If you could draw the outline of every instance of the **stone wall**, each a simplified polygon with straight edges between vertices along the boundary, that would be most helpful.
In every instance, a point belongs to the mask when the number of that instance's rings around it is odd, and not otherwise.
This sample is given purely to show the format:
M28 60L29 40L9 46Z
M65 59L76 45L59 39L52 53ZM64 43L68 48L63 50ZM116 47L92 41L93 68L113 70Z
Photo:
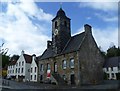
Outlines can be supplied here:
M40 64L44 64L44 72L40 72L41 76L43 74L44 79L42 80L45 80L47 76L46 72L47 74L47 69L46 71L47 67L47 63L49 63L51 66L51 71L53 74L54 70L54 62L56 62L58 66L58 72L62 78L64 74L66 76L66 80L68 84L71 84L70 77L71 74L74 74L75 76L75 84L78 85L79 83L79 78L78 71L79 73L78 68L78 52L72 52L74 53L70 53L62 55L56 56L56 57L43 60L39 61L39 67L40 65ZM74 68L70 68L70 59L73 58L74 58L75 63ZM62 68L62 61L65 60L67 61L67 68L65 69Z
M91 32L86 32L86 35L84 39L79 52L80 68L80 74L81 84L97 84L103 81L103 70L102 70L104 59L101 54L99 48L98 48L96 43L93 37Z

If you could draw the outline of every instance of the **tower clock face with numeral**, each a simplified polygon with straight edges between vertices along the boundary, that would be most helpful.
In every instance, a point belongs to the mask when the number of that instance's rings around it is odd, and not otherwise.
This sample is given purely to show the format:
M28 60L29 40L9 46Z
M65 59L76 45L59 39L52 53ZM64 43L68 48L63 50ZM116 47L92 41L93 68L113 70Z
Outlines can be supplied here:
M58 33L58 29L55 29L54 34L55 35L59 34Z

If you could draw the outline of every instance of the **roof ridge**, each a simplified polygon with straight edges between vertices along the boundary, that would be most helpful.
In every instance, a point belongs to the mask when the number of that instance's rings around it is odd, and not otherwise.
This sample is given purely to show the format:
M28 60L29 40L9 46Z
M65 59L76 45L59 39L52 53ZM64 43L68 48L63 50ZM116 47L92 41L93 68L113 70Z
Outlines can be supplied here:
M75 35L70 38L73 38L77 36L81 35L86 32L82 32L80 33Z
M86 36L86 33L81 41L80 46L79 44L79 48L80 48ZM84 33L85 33L85 32L84 31Z
M32 55L27 54L23 54L23 55L32 56Z
M64 51L67 47L69 45L70 41L76 37L81 35L85 33L86 32L82 32L82 33L77 34L71 37L65 46L62 52L64 52Z

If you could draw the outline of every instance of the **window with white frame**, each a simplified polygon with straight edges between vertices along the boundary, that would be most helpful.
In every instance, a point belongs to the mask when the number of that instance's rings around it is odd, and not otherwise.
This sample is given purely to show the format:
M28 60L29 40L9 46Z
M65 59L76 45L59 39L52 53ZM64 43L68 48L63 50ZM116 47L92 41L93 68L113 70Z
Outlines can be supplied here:
M40 71L43 71L43 64L40 64Z
M62 63L62 68L65 69L67 68L67 64L66 60L63 60Z
M21 62L19 62L19 66L21 66Z
M18 73L20 73L20 67L18 70Z
M70 60L70 68L74 68L74 63L75 65L74 60L72 57Z
M24 65L24 61L22 61L22 67Z
M16 69L16 74L17 72L17 67Z
M47 70L50 70L50 65L51 64L47 63Z
M34 75L34 80L36 80L36 75Z
M31 76L31 81L32 79L32 74Z
M23 67L21 70L21 73L23 73Z
M35 67L35 72L37 72L37 67Z

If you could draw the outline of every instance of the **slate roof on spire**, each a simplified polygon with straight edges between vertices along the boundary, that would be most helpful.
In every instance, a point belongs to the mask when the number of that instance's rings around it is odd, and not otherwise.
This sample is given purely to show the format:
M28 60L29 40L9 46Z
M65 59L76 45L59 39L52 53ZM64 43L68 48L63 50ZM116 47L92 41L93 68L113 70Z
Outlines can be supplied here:
M52 21L59 17L70 19L70 18L67 17L63 9L61 8L60 8L57 13L56 16Z
M66 16L65 12L61 9L63 8L60 8L57 13L58 14L56 15L61 17L62 16Z

